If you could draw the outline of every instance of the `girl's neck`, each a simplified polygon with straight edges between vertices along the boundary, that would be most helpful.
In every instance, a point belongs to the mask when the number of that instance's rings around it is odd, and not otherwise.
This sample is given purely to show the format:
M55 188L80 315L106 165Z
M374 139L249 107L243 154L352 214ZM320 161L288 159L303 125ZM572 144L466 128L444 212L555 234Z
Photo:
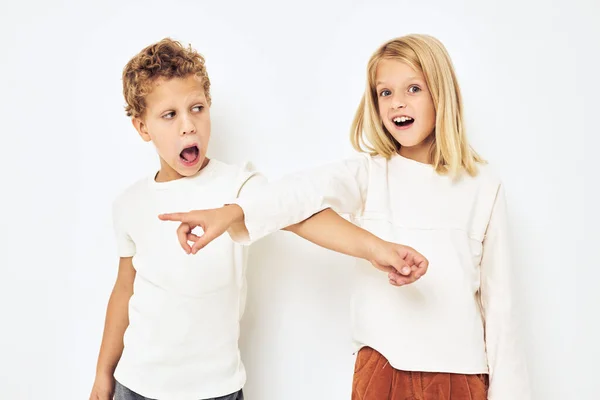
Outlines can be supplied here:
M431 147L434 138L430 137L417 145L409 147L401 146L398 152L401 156L424 164L432 164L431 155Z

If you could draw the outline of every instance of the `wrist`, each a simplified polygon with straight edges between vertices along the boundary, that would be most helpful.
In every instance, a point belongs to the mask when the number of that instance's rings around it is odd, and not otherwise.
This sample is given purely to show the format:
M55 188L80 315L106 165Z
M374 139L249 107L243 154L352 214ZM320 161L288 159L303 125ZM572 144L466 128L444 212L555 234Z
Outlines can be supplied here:
M111 359L107 359L106 356L101 356L96 365L96 377L104 378L107 377L112 377L116 368L118 361L118 359L113 362Z
M364 254L363 258L368 261L372 261L380 257L384 249L386 242L378 237L374 235L370 235L367 240L364 241Z
M112 368L104 367L97 367L95 379L98 380L112 379L114 372Z
M232 203L233 204L228 204L224 206L224 209L227 210L228 215L230 223L233 224L243 222L244 218L244 214L243 210L238 204Z

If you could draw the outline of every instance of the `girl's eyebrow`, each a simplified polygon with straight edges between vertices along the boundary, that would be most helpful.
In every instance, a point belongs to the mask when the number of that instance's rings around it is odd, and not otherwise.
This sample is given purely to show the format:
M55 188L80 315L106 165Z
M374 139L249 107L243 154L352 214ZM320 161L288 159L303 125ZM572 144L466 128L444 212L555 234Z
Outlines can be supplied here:
M414 81L412 80L424 81L421 77L417 76L412 76L408 78L404 81ZM387 83L384 81L377 81L376 84L376 86L384 85Z

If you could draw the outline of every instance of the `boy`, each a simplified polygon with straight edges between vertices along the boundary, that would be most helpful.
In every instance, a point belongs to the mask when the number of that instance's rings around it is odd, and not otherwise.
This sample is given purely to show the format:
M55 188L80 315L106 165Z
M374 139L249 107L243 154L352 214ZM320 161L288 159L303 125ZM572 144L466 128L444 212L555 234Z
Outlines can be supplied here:
M243 248L224 236L215 239L211 245L198 254L190 255L183 253L173 232L176 225L163 223L156 217L162 212L179 209L216 208L233 201L241 194L247 195L261 186L265 179L248 170L206 158L211 131L209 108L211 104L210 85L203 57L195 51L167 38L144 49L129 61L123 72L123 87L127 113L141 138L154 143L160 159L160 171L135 183L116 199L113 206L113 219L120 260L118 276L109 301L103 338L97 365L96 377L90 399L99 400L117 399L199 400L203 399L242 400L246 376L238 348L239 322L243 312L245 299L245 255ZM335 228L335 238L316 242L337 251L378 262L378 266L387 270L412 267L413 259L427 263L419 254L409 249L383 241L355 227L332 212L324 212L308 224L297 227L312 231ZM200 239L188 231L191 241Z

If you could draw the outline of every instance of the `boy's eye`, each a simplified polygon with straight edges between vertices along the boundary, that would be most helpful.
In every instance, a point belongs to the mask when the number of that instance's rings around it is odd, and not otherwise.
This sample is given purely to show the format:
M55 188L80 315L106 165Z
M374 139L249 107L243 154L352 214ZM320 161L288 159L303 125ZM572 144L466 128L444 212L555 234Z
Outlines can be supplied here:
M381 91L380 91L379 95L381 96L379 97L385 97L390 95L392 91L385 89Z
M415 85L409 87L409 92L412 93L417 93L421 91L421 88Z
M200 112L201 111L204 109L204 106L201 105L197 105L192 108L192 111Z
M172 111L172 112L165 113L162 117L166 119L171 119L175 116L175 112Z

